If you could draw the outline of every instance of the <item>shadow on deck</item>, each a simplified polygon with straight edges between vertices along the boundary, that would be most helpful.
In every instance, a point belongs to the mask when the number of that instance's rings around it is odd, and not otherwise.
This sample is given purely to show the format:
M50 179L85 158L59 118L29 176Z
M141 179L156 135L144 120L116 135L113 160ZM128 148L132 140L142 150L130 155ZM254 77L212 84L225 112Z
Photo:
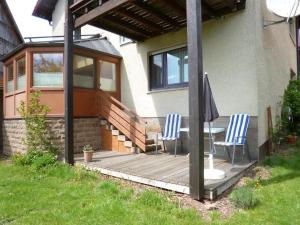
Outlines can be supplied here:
M103 174L144 184L181 193L189 194L189 158L185 155L181 155L175 156L167 153L151 154L129 154L111 151L101 151L94 153L93 161L89 163L84 163L82 154L75 155L75 159L76 163L84 165L88 169L97 171ZM212 200L234 185L255 162L248 163L250 162L237 163L233 168L228 161L220 158L214 158L214 168L224 170L227 176L221 180L205 180L205 198ZM205 168L208 168L208 159L205 157Z

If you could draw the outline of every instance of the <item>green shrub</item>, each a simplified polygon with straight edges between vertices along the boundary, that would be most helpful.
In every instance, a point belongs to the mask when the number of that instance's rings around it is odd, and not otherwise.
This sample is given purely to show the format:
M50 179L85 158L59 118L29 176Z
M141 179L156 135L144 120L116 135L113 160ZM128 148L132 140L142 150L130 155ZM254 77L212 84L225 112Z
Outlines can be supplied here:
M38 91L30 94L27 106L24 101L21 101L19 106L17 109L21 116L25 120L26 132L26 136L23 141L27 146L27 151L40 152L49 152L54 154L58 154L57 153L58 148L51 143L47 130L47 125L46 120L47 114L50 110L48 106L40 103L40 97L41 93Z
M17 109L25 123L26 129L26 136L23 141L27 147L27 154L16 154L11 158L15 164L24 166L29 165L36 169L40 169L50 165L56 164L57 156L56 158L58 148L51 143L47 130L46 117L49 111L49 107L40 103L40 92L32 92L30 96L28 104L22 101Z
M258 204L258 199L256 195L255 196L254 188L252 187L246 186L235 189L230 195L230 199L234 204L235 206L239 208L248 209L253 207Z
M18 153L13 155L12 160L16 165L25 166L32 166L36 169L40 169L47 166L54 165L55 165L57 161L56 156L52 153L42 152L38 152L30 150L27 150L29 151L25 154L22 154Z

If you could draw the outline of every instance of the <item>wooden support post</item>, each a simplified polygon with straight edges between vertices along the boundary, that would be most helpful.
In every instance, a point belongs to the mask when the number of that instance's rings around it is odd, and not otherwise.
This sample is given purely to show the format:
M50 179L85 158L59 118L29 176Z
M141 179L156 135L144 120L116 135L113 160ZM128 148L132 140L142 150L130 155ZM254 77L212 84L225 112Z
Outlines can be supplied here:
M67 0L66 4L65 13L65 18L64 37L65 35L64 44L64 89L65 111L65 162L74 165L74 153L73 124L73 30L74 24L72 14L69 7L73 4L73 0Z
M190 196L197 200L202 200L204 195L204 157L203 114L203 70L202 47L202 25L201 0L187 0L187 25L188 47L189 82L189 120L190 136L189 140L190 164Z

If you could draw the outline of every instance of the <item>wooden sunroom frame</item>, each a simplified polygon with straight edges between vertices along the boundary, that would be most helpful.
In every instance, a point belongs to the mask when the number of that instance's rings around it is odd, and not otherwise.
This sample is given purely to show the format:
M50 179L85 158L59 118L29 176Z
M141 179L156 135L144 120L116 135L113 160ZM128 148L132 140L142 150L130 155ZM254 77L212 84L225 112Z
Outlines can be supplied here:
M209 0L186 0L186 4L183 0L171 0L149 1L146 3L140 0L77 0L74 4L73 0L68 0L65 9L65 48L64 46L65 85L65 161L70 164L74 164L73 143L73 70L72 66L73 58L72 54L73 42L73 30L79 28L87 23L129 38L137 41L141 41L167 32L174 31L186 26L187 32L189 67L189 124L190 132L189 143L190 161L189 165L190 181L190 196L197 200L202 200L204 195L204 154L203 115L202 110L203 100L202 96L203 90L203 67L202 44L202 20L206 20L220 16L240 9L245 7L245 0L220 0L224 7L223 8L218 5L214 8L208 4ZM160 21L156 24L143 18L136 19L140 10ZM167 4L168 17L164 13L162 7L160 12L157 8L150 6L153 2L159 4ZM131 10L132 6L136 11L132 14L122 8L125 6ZM139 23L136 26L135 20ZM182 6L183 2L187 5ZM128 20L134 23L126 22ZM122 20L125 16L126 20Z

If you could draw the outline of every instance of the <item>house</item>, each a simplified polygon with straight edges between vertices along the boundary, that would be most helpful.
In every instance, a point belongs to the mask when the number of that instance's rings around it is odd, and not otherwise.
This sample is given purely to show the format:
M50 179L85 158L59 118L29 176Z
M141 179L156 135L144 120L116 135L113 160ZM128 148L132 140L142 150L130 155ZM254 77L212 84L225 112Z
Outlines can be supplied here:
M170 1L154 1L101 1L102 5L98 5L93 1L76 1L70 8L72 14L75 18L75 28L81 27L81 34L100 33L118 51L120 67L116 66L114 70L118 75L108 74L93 91L94 96L99 96L97 105L98 111L75 115L80 99L84 99L86 95L77 94L74 87L74 100L51 95L51 102L55 98L62 103L64 99L66 104L74 104L74 119L75 152L82 146L76 144L76 137L81 135L78 130L95 130L99 140L95 142L91 141L96 149L116 149L120 151L131 151L133 146L137 146L143 151L152 150L153 136L163 126L165 114L172 112L179 113L184 116L182 127L191 126L189 107L189 87L187 39L187 20L184 0ZM265 1L258 0L246 1L202 0L203 22L203 69L208 72L211 85L220 116L212 125L216 127L226 127L232 113L247 113L251 115L251 119L248 136L252 159L258 160L264 157L268 140L268 128L267 107L271 106L274 120L279 113L278 102L292 75L298 73L297 42L298 19L294 19L288 22L265 27L263 22L280 19L266 9ZM60 0L38 0L33 15L52 21L53 35L64 35L64 29L66 1ZM113 135L98 127L97 116L103 117L125 136L123 142L130 141L120 147L119 140ZM64 114L62 106L58 115L55 111L56 107L52 106L51 121L61 121ZM86 98L92 101L83 100L85 105L78 108L86 110L96 106L91 97ZM15 51L5 58L5 69L19 52ZM8 140L4 150L8 153L16 150ZM101 80L101 66L96 59L96 74ZM17 105L18 99L14 94L14 104L4 100L4 106L10 109L9 104ZM13 132L5 129L4 138L9 139ZM186 135L184 140L184 152L188 147ZM10 121L4 121L4 126L13 126ZM32 88L32 83L28 82L28 89ZM16 120L19 116L14 112L13 116ZM104 50L97 53L107 55ZM64 113L68 124L68 113ZM112 112L106 110L112 107Z
M5 0L4 0L0 2L0 58L12 50L21 43L23 43L23 38L13 17L7 4ZM3 66L1 61L0 64L0 101L3 101ZM2 113L3 109L1 103L0 112L1 110L0 119L0 152L1 152L3 148L2 143L2 125L3 117Z

